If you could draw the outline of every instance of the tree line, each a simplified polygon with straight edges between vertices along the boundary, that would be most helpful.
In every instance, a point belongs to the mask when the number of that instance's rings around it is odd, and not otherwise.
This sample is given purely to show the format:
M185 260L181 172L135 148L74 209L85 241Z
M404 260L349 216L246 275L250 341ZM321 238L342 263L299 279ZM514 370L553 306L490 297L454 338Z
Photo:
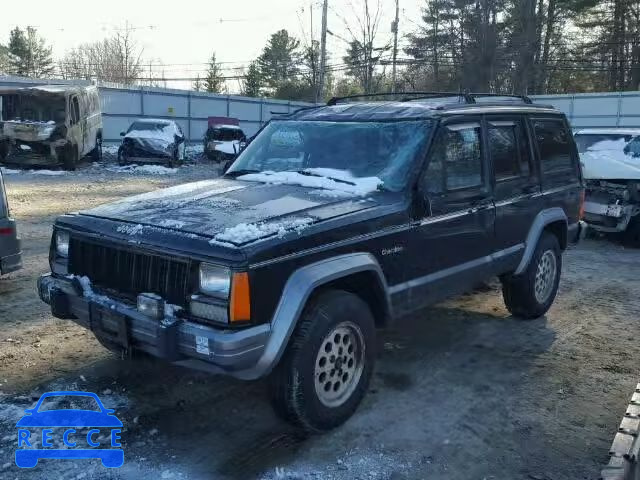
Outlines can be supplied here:
M640 89L640 0L454 0L423 0L421 17L417 18L402 17L396 89L405 91L466 89L481 92L538 94L636 90ZM143 52L128 29L101 41L79 45L56 62L47 43L33 27L16 28L11 31L8 44L0 47L0 72L31 77L59 76L66 79L82 79L134 84L160 85L164 76L160 62L143 58ZM226 93L230 82L238 80L240 92L247 96L267 96L295 100L315 100L319 84L320 46L315 39L298 38L282 28L270 36L258 57L238 73L229 74L212 52L205 71L193 80L193 90ZM344 43L344 55L328 57L324 91L327 96L391 91L393 79L390 74L392 52L389 32L381 32L381 0L353 0L350 11L340 16L346 36L329 33Z

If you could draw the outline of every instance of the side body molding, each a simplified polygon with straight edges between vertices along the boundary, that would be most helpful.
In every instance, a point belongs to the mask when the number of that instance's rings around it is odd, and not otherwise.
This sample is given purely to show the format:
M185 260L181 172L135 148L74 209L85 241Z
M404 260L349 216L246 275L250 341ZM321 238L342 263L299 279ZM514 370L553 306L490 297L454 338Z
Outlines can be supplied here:
M373 272L380 283L381 291L385 292L385 299L388 314L391 314L391 303L385 277L379 264L373 255L369 253L353 253L334 257L304 266L297 270L289 277L275 311L271 326L271 333L263 354L254 367L241 378L254 379L267 375L278 362L284 352L305 305L314 290L319 286L350 275L363 272Z
M517 275L522 274L525 270L530 262L539 239L545 227L553 222L562 221L564 222L566 228L568 228L568 219L563 209L559 207L554 207L540 211L534 220L527 235L525 243L525 250L521 260L514 274Z

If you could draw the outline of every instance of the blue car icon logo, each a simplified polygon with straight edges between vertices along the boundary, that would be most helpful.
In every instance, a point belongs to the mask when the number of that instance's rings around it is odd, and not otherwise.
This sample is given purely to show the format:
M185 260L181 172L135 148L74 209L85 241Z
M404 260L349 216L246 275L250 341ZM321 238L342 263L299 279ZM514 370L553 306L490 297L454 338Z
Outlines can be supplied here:
M17 422L18 434L18 448L15 453L15 462L18 467L25 468L35 467L40 459L100 459L105 467L114 468L122 466L124 462L124 453L119 440L123 424L113 413L113 409L106 409L95 393L75 391L47 392L41 396L34 408L25 410L25 415ZM41 408L44 402L57 406L64 401L87 404L95 409L72 408L58 409L49 409ZM109 430L109 442L104 444L104 434ZM66 448L57 448L56 442Z

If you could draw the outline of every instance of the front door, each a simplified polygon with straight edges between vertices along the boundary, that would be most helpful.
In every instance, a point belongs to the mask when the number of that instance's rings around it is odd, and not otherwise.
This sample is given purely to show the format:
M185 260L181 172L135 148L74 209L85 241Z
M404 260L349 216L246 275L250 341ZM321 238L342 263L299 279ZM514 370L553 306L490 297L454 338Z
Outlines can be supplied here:
M410 308L419 308L454 293L465 291L490 275L491 262L494 234L495 210L492 197L483 137L482 119L479 115L441 122L419 181L418 194L425 203L426 212L423 217L414 219L414 227L411 231L410 242L414 262L410 269L407 282L403 285L407 290Z

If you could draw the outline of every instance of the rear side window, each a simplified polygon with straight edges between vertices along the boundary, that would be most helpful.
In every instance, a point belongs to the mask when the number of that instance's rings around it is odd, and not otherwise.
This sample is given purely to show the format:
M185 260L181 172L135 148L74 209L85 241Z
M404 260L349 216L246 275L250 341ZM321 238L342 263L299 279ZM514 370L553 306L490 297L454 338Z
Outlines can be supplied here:
M481 127L479 123L473 122L445 126L440 132L432 148L430 161L424 180L424 186L427 192L434 194L482 186L482 178Z
M488 126L488 143L495 173L496 181L501 181L519 177L528 177L530 172L530 157L523 124L519 121L489 121Z
M572 141L571 136L562 120L544 119L546 120L534 120L534 131L541 162L541 169L543 174L565 173L573 171L572 152Z

